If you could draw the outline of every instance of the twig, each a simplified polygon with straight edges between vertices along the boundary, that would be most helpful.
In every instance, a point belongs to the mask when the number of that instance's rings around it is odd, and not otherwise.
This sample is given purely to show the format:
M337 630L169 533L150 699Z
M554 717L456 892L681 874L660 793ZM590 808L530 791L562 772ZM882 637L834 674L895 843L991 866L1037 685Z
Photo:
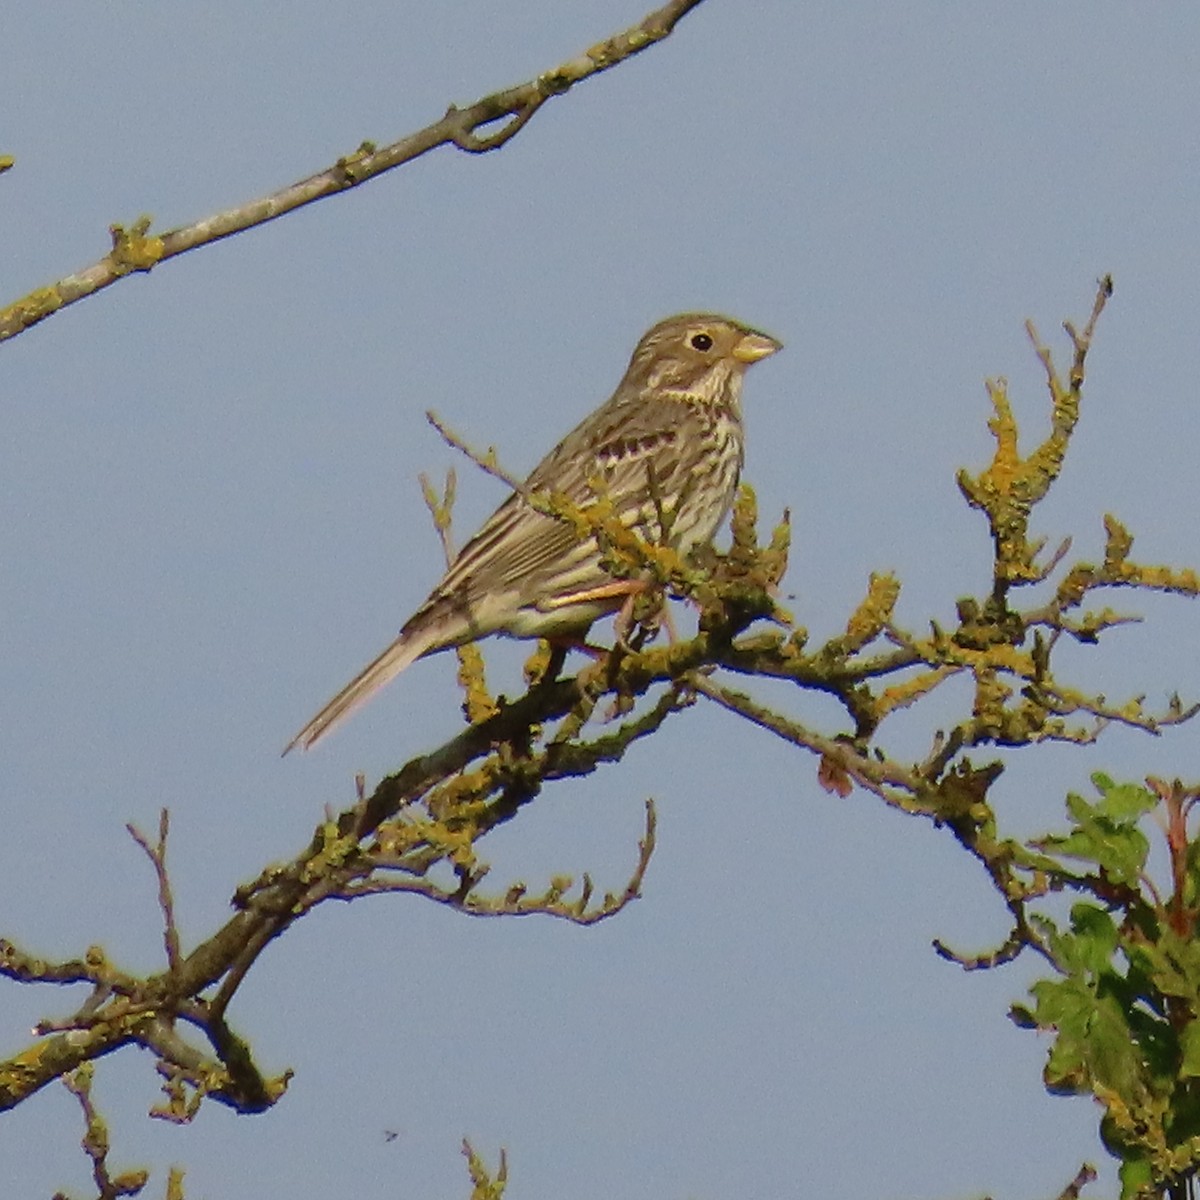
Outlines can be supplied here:
M489 1172L467 1139L463 1139L462 1151L468 1162L468 1170L473 1185L472 1200L501 1200L507 1180L507 1161L505 1149L501 1148L499 1155L499 1167L494 1178Z
M818 734L758 704L743 694L714 683L694 671L687 678L688 685L725 708L745 718L791 743L833 760L858 782L893 807L906 811L932 815L914 799L921 793L923 785L918 775L902 768L893 761L868 758L861 754L845 741Z
M130 835L146 854L154 868L158 884L158 899L164 922L164 941L169 973L173 977L177 975L181 960L180 941L174 912L173 897L166 866L166 852L169 829L169 810L164 807L160 813L157 845L152 847L143 833L130 822L125 826Z
M524 483L518 479L499 464L494 446L482 453L476 450L459 435L449 428L433 410L426 410L426 418L447 444L462 453L486 473L504 483L513 491L528 500L530 495Z
M455 557L452 533L452 514L456 491L456 472L451 468L447 471L444 489L440 497L426 474L422 472L419 476L423 499L429 511L442 547L447 568L452 565Z
M108 1165L109 1138L106 1123L95 1108L91 1098L91 1087L94 1071L93 1064L87 1063L63 1076L63 1084L78 1100L85 1119L85 1133L80 1145L91 1161L93 1178L98 1194L97 1200L117 1200L125 1196L134 1196L141 1192L149 1177L149 1172L143 1169L124 1172L114 1178L110 1173ZM63 1198L60 1192L54 1200Z
M97 989L122 994L131 994L140 988L140 980L114 969L98 946L90 948L83 959L72 959L57 963L47 962L44 958L23 950L7 939L0 939L0 976L21 983L49 983L61 985L85 982L93 984Z
M112 250L91 266L35 291L0 309L0 341L17 335L61 309L107 287L133 272L144 272L173 257L275 219L328 196L341 193L447 144L476 155L497 149L517 134L548 99L565 94L576 84L617 65L669 36L677 23L703 0L671 0L630 28L603 41L532 80L482 98L464 109L451 106L440 120L382 149L368 142L323 171L271 194L158 235L150 235L150 218L142 217L130 227L111 225ZM488 135L479 131L507 118L507 122Z
M1094 1181L1097 1177L1097 1171L1093 1165L1085 1162L1077 1173L1075 1177L1060 1193L1056 1200L1077 1200L1084 1186Z
M989 970L1013 961L1027 948L1032 948L1052 962L1049 952L1028 926L1023 909L1009 901L1009 907L1015 918L1014 925L1004 942L994 950L974 955L968 955L954 950L940 938L933 939L932 948L942 958L958 965L966 971Z
M1141 706L1145 696L1134 697L1120 707L1107 704L1103 696L1089 697L1070 689L1043 684L1039 685L1039 698L1048 710L1060 716L1067 716L1081 712L1089 714L1101 722L1122 724L1158 736L1163 728L1186 723L1200 713L1200 702L1184 707L1178 696L1172 697L1166 712L1156 715L1143 713Z
M281 919L274 922L259 924L245 940L224 973L222 984L210 1004L209 1008L213 1020L223 1020L225 1011L246 974L266 945L285 928L285 922Z
M621 567L638 574L648 570L659 584L666 585L678 594L688 594L689 577L694 584L696 577L689 575L676 549L657 541L650 541L634 526L627 526L621 518L605 505L606 496L602 486L593 491L593 502L575 502L563 495L531 489L500 465L494 446L483 453L475 449L447 426L432 410L426 412L427 419L449 445L461 452L486 473L503 482L531 508L542 515L567 524L575 530L578 536L595 537L603 550L602 562L616 581ZM605 560L611 556L611 564Z
M1031 585L1035 585L1044 581L1051 576L1063 560L1072 547L1073 539L1068 535L1062 539L1056 549L1047 561L1032 572L1028 580L1021 581Z
M457 680L463 691L463 712L469 724L477 724L498 713L498 705L487 685L485 663L477 645L469 642L455 647L459 666ZM452 513L456 490L456 473L452 467L447 471L444 491L439 495L426 474L421 473L419 477L423 498L428 509L441 544L447 569L451 568L455 559L452 532Z
M599 906L591 908L593 885L589 875L583 874L580 894L572 900L565 897L574 882L568 878L554 879L542 895L529 896L524 885L513 885L500 897L483 897L473 894L473 889L483 878L485 871L479 871L469 878L467 887L444 887L429 879L420 877L390 878L368 877L329 893L331 898L349 901L365 895L393 892L417 894L471 916L486 917L546 915L588 927L614 916L640 897L643 880L655 847L657 820L654 802L647 799L645 833L638 843L639 853L635 869L621 894L607 893ZM381 868L406 867L404 861L385 854L371 854L371 864Z

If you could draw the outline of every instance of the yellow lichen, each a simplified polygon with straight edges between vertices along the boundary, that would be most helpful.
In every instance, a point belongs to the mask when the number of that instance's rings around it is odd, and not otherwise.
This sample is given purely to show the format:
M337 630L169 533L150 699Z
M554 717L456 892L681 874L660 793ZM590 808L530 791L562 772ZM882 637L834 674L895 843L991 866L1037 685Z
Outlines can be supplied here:
M113 245L108 257L119 274L127 274L134 271L148 271L162 259L164 244L160 237L147 235L153 218L144 214L128 228L116 223L109 227Z
M486 683L484 661L478 646L472 642L457 648L458 666L457 681L464 692L464 711L470 724L478 724L499 713L499 707L489 692Z

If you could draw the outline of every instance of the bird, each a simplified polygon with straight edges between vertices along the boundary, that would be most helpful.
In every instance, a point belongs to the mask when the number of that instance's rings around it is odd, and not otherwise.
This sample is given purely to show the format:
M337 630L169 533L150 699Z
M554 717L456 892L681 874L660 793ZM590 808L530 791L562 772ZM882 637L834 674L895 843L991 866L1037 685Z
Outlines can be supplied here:
M712 540L731 509L745 457L741 397L745 369L783 348L779 340L729 317L708 313L684 313L659 321L642 336L613 395L565 436L530 473L520 491L513 491L455 557L438 584L392 642L301 729L283 751L309 749L418 658L495 634L518 638L582 639L594 621L617 610L646 583L606 573L596 536L582 536L569 523L531 507L529 494L557 494L580 508L597 501L596 484L618 518L651 541L663 540L683 555Z

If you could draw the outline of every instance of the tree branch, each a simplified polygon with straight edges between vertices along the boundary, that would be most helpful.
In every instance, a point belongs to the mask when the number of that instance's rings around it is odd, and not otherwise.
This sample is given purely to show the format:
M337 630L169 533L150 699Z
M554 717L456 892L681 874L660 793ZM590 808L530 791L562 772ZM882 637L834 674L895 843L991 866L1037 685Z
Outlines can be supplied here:
M110 225L112 249L95 264L34 291L0 309L0 342L15 336L58 311L113 284L131 273L149 271L161 262L280 217L323 198L344 192L447 144L476 155L500 148L519 132L548 99L563 95L578 83L614 67L669 36L678 22L703 0L670 0L632 27L605 40L534 79L487 96L462 109L452 105L440 120L381 149L367 141L329 168L268 195L160 234L150 234L151 218L142 216L132 226ZM479 131L506 119L492 134Z

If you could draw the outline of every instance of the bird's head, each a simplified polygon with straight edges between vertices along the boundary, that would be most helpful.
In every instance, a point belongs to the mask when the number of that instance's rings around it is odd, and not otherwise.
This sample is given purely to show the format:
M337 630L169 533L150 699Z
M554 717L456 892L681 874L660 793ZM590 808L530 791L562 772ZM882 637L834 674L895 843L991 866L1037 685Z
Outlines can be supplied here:
M683 393L696 398L715 399L724 392L729 381L735 379L739 381L747 366L778 351L782 343L733 319L714 314L688 313L671 317L657 323L642 337L631 359L627 380L656 391Z

